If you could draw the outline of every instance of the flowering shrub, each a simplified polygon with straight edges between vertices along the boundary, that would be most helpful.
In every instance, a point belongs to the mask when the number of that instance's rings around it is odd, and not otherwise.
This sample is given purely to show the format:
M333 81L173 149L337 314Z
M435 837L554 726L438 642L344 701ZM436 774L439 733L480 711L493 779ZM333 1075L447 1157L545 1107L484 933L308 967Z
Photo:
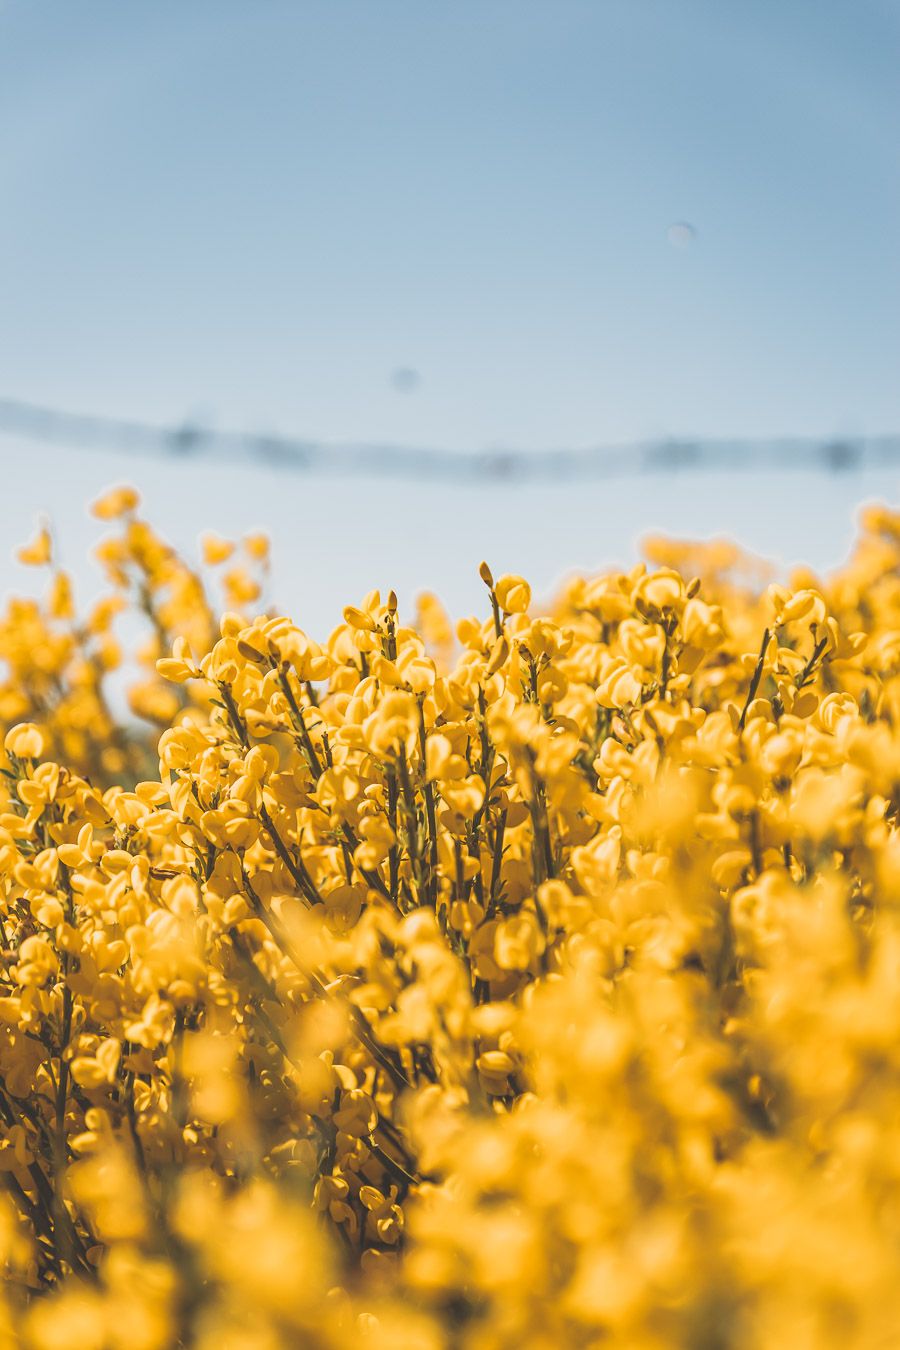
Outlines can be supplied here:
M205 540L205 562L223 572L225 616L215 625L201 579L136 517L137 497L120 489L95 508L119 531L99 549L115 591L81 621L44 532L20 556L53 572L47 604L13 601L0 625L5 762L0 817L0 1254L4 1263L0 1344L36 1350L275 1350L293 1346L489 1350L562 1347L885 1347L898 1344L900 1290L900 517L869 510L853 559L827 583L804 573L762 590L727 546L651 545L652 567L569 582L548 615L534 613L526 581L482 568L486 617L450 626L434 598L422 600L416 629L400 622L394 596L370 592L322 645L281 616L250 617L266 578L265 540ZM150 623L130 708L158 729L158 767L145 737L112 716L105 689L121 657L111 635L115 612L131 602Z

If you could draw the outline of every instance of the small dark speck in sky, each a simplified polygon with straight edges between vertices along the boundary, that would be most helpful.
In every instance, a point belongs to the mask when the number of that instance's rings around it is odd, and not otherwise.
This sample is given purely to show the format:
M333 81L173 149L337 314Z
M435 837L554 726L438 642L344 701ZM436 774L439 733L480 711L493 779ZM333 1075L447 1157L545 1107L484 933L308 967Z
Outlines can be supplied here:
M403 366L392 370L390 377L390 383L397 392L404 394L410 394L414 392L420 387L422 380L420 373L414 368Z
M696 227L685 221L677 221L669 226L667 233L668 240L672 247L680 249L687 249L695 242L697 235Z

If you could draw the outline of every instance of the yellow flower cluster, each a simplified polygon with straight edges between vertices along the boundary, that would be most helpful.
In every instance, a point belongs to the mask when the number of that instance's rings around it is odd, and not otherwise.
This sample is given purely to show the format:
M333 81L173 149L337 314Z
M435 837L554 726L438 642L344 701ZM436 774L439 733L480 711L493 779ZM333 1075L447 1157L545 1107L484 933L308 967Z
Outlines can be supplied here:
M0 817L0 1345L35 1350L339 1350L557 1350L561 1347L710 1350L897 1346L900 1322L900 516L870 509L852 560L828 582L797 572L786 585L761 586L729 546L649 545L650 567L569 581L555 604L537 613L526 581L482 568L486 615L451 627L434 597L423 598L416 628L399 620L395 596L370 592L322 644L259 605L267 567L265 539L204 539L204 562L223 573L225 614L216 626L202 580L138 518L136 496L120 489L95 507L118 531L99 549L116 591L80 621L45 531L21 558L53 569L48 603L12 602L0 625L5 760ZM128 599L150 624L130 709L159 727L158 770L133 722L119 725L105 690L121 659L111 628Z

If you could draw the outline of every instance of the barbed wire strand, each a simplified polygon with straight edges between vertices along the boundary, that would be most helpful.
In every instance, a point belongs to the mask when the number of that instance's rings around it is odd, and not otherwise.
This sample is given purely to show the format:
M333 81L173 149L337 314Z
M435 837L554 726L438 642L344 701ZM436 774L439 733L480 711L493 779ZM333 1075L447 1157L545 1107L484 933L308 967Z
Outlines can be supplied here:
M417 480L465 481L469 480L518 481L604 478L682 472L824 471L834 473L900 466L900 435L833 439L798 437L764 439L673 439L594 448L541 450L495 449L471 452L370 443L335 444L291 437L218 430L195 423L166 426L99 415L80 414L15 399L0 399L0 435L43 443L137 455L151 455L177 461L213 460L255 464L278 470L346 477L372 476Z

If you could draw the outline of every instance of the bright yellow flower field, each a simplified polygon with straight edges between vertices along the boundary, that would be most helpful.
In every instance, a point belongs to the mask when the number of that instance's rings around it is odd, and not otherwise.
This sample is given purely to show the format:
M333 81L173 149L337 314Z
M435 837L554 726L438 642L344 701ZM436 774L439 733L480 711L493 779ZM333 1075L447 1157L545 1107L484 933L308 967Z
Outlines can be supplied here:
M319 641L265 608L266 540L204 538L204 581L139 518L136 494L121 488L94 506L113 533L99 545L111 593L82 615L45 530L19 554L50 576L45 600L14 600L0 619L0 718L5 732L0 830L0 1345L38 1350L367 1350L606 1350L812 1350L900 1346L900 517L870 509L852 560L828 580L797 573L788 588L770 584L730 546L650 545L651 567L571 581L543 613L522 578L482 571L485 612L452 628L435 598L422 598L415 627L400 619L394 596L371 592ZM113 633L123 608L143 618L125 721L112 712L106 689L124 659Z

